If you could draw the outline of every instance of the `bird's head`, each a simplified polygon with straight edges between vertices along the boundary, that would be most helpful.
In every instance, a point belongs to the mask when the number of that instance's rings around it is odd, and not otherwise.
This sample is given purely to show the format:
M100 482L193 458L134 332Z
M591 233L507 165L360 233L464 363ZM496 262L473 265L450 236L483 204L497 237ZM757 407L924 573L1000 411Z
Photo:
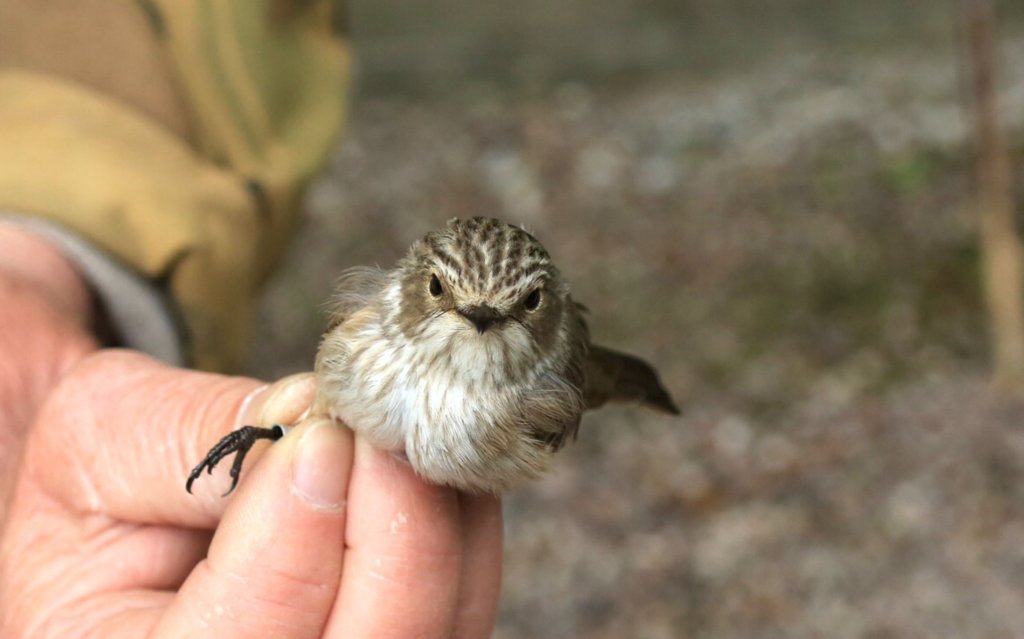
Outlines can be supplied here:
M510 366L535 360L557 345L563 326L563 315L566 305L571 303L566 286L543 246L526 231L499 220L476 217L468 220L452 219L444 228L429 234L413 246L401 266L400 310L399 315L403 332L409 337L454 349L454 354L486 356L490 365Z

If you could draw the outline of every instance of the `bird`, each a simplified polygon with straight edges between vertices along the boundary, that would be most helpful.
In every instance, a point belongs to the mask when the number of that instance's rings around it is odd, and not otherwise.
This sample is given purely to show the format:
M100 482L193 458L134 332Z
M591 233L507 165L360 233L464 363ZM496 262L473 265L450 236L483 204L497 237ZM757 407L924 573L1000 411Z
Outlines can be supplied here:
M345 424L375 447L402 456L424 480L475 494L500 494L548 471L555 453L577 436L582 413L610 402L634 402L677 416L680 411L653 367L642 359L591 343L585 307L573 300L567 282L542 244L524 229L496 218L453 219L414 243L394 268L356 267L342 273L328 306L329 320L318 349L314 369L317 390L310 411ZM205 469L209 474L220 460L234 452L229 493L236 487L244 456L258 439L280 439L289 427L275 424L271 429L246 425L224 437L188 475L187 491Z

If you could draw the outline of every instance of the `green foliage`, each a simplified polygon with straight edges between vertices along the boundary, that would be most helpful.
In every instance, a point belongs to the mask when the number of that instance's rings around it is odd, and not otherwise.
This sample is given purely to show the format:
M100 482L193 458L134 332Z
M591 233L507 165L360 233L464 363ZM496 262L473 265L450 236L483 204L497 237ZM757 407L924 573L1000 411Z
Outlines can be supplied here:
M927 188L937 176L941 175L944 158L935 151L921 150L902 154L888 159L881 164L881 170L887 184L899 195L915 195Z

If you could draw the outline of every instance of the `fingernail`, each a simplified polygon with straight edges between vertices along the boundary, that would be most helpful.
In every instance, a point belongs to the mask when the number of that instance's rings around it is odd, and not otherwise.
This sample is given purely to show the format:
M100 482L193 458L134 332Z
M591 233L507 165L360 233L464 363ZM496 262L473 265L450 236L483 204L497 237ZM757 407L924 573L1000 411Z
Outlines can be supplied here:
M336 510L342 507L345 501L347 479L346 475L351 465L352 445L346 430L329 420L318 420L308 426L298 443L293 464L293 486L296 493L315 508L326 510Z
M401 450L397 451L393 451L389 452L391 458L405 466L413 467L412 466L411 462L405 450Z
M239 413L239 422L235 428L248 424L266 427L275 423L293 424L297 422L308 409L315 393L315 379L312 373L302 373L285 377L271 385L257 388L246 398Z
M270 387L268 383L255 388L246 395L239 408L236 418L235 430L245 425L251 424L255 425L255 421L258 414L262 412L263 403Z

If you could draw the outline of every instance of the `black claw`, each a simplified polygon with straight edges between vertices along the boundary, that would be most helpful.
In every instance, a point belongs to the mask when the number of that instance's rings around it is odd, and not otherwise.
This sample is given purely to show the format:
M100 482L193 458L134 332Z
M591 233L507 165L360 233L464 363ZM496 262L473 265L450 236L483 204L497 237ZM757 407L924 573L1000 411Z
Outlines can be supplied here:
M283 436L284 428L276 424L271 428L263 428L252 426L244 426L230 433L223 438L208 452L204 458L191 472L186 483L186 489L190 494L193 481L199 477L204 469L210 474L219 462L232 453L236 454L229 473L232 480L231 486L223 496L230 494L237 485L243 461L249 451L258 439L266 439L275 441Z

